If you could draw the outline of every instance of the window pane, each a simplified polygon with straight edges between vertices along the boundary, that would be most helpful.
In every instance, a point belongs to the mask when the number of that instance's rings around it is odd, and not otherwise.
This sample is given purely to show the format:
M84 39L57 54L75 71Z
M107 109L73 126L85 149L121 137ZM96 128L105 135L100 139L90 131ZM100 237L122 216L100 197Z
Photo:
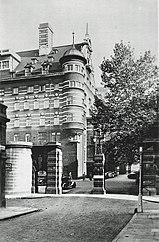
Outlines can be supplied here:
M59 125L59 117L55 117L54 120L54 125Z
M19 119L15 119L14 122L14 127L19 127Z
M28 118L26 120L26 126L31 126L31 120L32 119Z
M4 69L9 68L9 61L3 61L2 64L2 68Z
M19 141L19 135L15 134L14 137L14 141Z
M59 89L59 84L55 84L55 88L56 90Z
M40 118L40 126L44 126L45 124L45 118Z
M34 101L34 109L39 109L39 103L36 99L36 101Z
M73 115L74 114L71 113L67 114L67 121L73 121Z
M55 99L54 102L54 108L59 108L59 99Z
M59 142L60 140L60 134L61 133L57 132L56 137L56 141Z
M15 102L14 105L14 110L19 110L20 106L19 102Z
M45 100L44 103L44 108L49 108L49 100Z
M73 96L69 96L68 98L67 96L67 105L72 104L73 104Z
M13 94L18 94L18 88L13 88Z
M51 136L51 140L52 142L56 141L56 138L55 133L52 133Z
M30 137L31 135L30 134L26 134L25 136L25 140L26 142L30 142Z
M45 90L45 85L41 85L40 87L39 85L39 92L44 92Z
M68 65L68 71L73 70L73 65Z
M30 102L26 101L24 103L24 109L29 109L29 103Z
M33 86L29 86L27 90L28 93L33 93L34 89L34 87Z

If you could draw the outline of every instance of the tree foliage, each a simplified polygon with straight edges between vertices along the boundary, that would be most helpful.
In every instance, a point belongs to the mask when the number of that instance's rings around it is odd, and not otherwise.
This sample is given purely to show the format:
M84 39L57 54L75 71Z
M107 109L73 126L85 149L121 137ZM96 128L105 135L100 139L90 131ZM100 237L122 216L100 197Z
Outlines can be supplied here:
M92 115L96 128L100 123L102 130L110 139L106 146L107 152L113 154L114 159L119 160L125 160L130 163L133 162L138 147L138 143L142 141L151 126L156 121L157 107L157 85L158 69L155 63L155 58L151 56L150 51L146 51L142 57L141 55L137 60L134 55L134 51L131 47L130 44L126 45L122 42L115 44L113 57L112 55L109 60L104 59L100 66L102 73L101 77L102 81L104 97L102 98L96 97L95 102L95 107L92 113Z

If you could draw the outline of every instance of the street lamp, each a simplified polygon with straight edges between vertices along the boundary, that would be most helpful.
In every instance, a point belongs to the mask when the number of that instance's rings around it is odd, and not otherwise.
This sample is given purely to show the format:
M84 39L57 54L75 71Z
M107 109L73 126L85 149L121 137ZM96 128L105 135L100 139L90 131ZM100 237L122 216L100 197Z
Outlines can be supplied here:
M95 131L95 133L93 139L93 141L95 145L95 154L102 154L103 150L103 142L107 141L106 140L106 138L105 134L102 133L102 131L101 126L93 131ZM98 142L98 147L97 144L97 140Z
M96 145L97 139L95 135L93 138L93 140L95 148L95 156L97 152L97 146Z
M143 208L142 195L142 184L143 186L142 181L143 183L142 178L142 174L143 176L142 171L142 164L143 156L142 158L143 152L143 148L141 145L139 148L140 162L139 178L139 186L138 201L138 212L142 212L141 213L143 212Z

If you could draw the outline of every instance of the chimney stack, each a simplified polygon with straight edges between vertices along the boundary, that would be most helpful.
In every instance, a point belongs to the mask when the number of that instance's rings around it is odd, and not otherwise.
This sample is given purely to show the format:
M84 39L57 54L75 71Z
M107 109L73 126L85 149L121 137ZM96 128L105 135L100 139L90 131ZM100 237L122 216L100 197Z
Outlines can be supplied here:
M50 52L52 48L53 44L53 31L51 27L48 23L42 23L41 25L40 23L38 30L39 28L39 56L46 55L48 55Z

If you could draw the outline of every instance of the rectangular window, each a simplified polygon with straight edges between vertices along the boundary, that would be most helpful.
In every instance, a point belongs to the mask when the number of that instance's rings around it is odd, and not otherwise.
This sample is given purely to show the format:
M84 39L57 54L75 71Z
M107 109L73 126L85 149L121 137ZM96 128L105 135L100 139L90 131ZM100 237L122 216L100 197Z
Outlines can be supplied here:
M73 69L73 65L67 65L68 69L68 71L74 70Z
M31 125L31 118L27 118L26 121L26 127L32 126Z
M39 101L35 100L34 103L34 109L39 109Z
M76 71L80 71L80 65L75 65L75 69Z
M11 93L15 94L18 94L18 88L13 88L13 92Z
M27 89L27 93L33 93L34 91L34 87L33 86L29 86Z
M24 110L28 110L29 108L29 102L28 101L24 101Z
M54 117L54 125L59 125L59 117Z
M4 89L0 89L0 97L3 96L4 96Z
M70 84L71 87L74 87L75 85L75 81L71 81Z
M20 108L20 103L19 102L15 102L14 105L14 110L19 110Z
M31 135L27 133L26 135L25 133L25 142L30 142L31 140Z
M19 118L16 118L14 121L14 127L19 127Z
M43 144L46 143L47 135L46 137L46 132L39 132L38 135L38 140L39 144Z
M1 61L0 63L0 70L1 68Z
M45 117L40 117L40 126L45 126Z
M56 141L56 137L55 133L51 133L51 141L54 142Z
M57 132L56 135L56 141L59 142L60 142L60 132Z
M73 104L73 96L68 96L67 99L67 105Z
M40 87L39 85L39 92L44 92L45 90L45 85L41 85Z
M8 69L9 67L9 61L3 61L2 64L2 68L4 69Z
M66 121L70 122L68 121L73 121L73 114L72 113L68 113L66 119Z
M55 84L54 88L55 90L59 90L59 84L57 84L59 83Z
M14 139L13 137L14 141L19 141L19 135L18 134L14 134Z
M46 108L44 109L49 108L49 99L45 100L44 101L44 108Z
M54 102L54 108L59 108L59 99L55 99Z

